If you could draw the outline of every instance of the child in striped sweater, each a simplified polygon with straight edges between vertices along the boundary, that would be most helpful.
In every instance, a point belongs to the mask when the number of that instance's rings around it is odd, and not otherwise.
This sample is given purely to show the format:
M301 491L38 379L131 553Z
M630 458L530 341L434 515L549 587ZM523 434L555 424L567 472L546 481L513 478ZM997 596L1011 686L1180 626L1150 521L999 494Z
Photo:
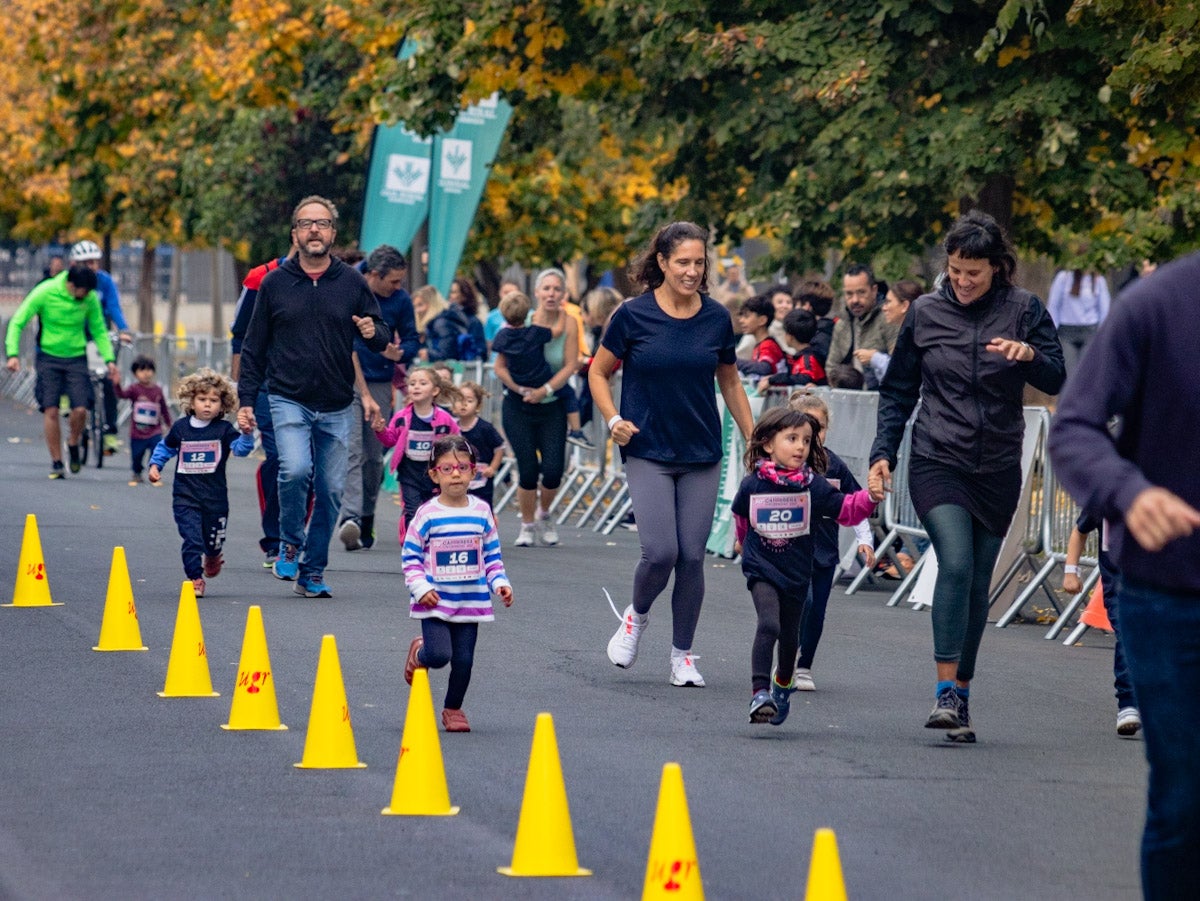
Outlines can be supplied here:
M440 668L449 663L451 670L441 718L447 732L470 732L470 726L461 708L470 679L479 622L494 621L491 593L498 595L506 607L512 605L513 592L504 570L496 523L490 506L467 492L477 463L472 446L460 435L447 435L434 440L429 474L440 493L420 507L410 519L402 548L403 571L410 596L410 616L421 621L422 635L411 642L405 666L405 680L410 684L417 667Z

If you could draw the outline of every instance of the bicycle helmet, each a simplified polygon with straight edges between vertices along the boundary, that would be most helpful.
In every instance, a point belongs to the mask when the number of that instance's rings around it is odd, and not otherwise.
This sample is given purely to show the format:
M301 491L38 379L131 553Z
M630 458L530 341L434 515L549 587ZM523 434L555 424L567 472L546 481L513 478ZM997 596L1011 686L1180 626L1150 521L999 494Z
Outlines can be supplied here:
M99 246L95 242L87 240L83 240L76 243L71 247L69 255L71 262L80 262L92 260L98 260L102 258L102 252Z

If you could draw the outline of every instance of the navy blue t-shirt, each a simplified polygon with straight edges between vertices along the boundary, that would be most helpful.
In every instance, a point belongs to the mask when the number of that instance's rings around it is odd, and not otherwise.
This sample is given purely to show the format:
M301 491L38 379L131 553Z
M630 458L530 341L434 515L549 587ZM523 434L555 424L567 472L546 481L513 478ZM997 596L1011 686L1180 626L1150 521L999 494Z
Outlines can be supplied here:
M490 463L497 449L504 445L504 439L491 423L478 417L475 424L470 430L463 430L462 435L476 452L477 467L482 468ZM481 498L488 503L492 503L494 478L485 479L477 472L471 483L469 493Z
M518 385L531 388L539 388L548 382L554 373L545 357L545 347L553 338L552 330L541 325L502 328L493 341L492 348L494 352L504 354L511 378Z
M623 363L620 414L640 429L622 450L622 454L665 463L712 464L722 458L721 427L713 378L719 364L734 365L736 342L729 313L722 305L703 295L699 311L689 319L674 319L662 310L650 292L627 301L616 309L601 343Z
M744 478L732 503L732 512L748 520L750 526L743 544L742 568L749 587L758 581L767 581L783 594L805 599L811 581L814 559L814 525L825 517L836 518L841 512L844 495L820 475L815 475L808 486L779 484L751 473Z
M191 417L185 415L176 420L151 457L151 463L162 468L171 456L178 455L175 477L173 483L173 498L176 506L197 508L215 514L227 513L229 508L226 475L226 467L231 451L238 455L247 455L253 449L253 437L241 434L228 420L218 418L199 428L192 424Z
M836 567L840 560L839 537L839 526L834 517L822 517L814 522L814 567L830 569ZM842 459L826 447L829 463L825 477L830 484L846 495L862 489Z

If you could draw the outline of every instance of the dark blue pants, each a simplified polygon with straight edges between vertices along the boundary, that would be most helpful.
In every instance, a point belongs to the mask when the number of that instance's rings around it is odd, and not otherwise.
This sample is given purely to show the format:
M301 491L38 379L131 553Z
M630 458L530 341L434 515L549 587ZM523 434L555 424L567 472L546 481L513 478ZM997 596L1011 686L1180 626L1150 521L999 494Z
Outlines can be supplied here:
M201 555L215 556L220 554L225 538L228 511L203 511L194 507L176 505L173 509L175 521L182 541L181 554L185 574L188 579L197 579L203 575L203 569Z
M130 439L131 459L131 465L133 474L140 477L143 473L144 461L147 454L151 454L162 437L157 435L149 438Z
M808 599L803 612L800 626L799 647L799 657L795 663L798 668L811 669L817 647L822 636L826 610L833 583L833 577L836 567L820 567L814 566Z
M1200 881L1200 748L1200 596L1171 593L1123 578L1118 592L1121 636L1143 725L1146 757L1149 765L1147 811L1141 850L1142 886L1146 901L1195 898Z
M424 618L421 622L424 645L418 657L418 663L432 670L451 664L449 682L443 706L448 709L461 709L470 680L478 631L478 622L451 622L434 618Z
M263 553L277 552L280 544L279 531L280 514L278 496L278 483L279 461L267 392L264 388L258 393L254 408L254 414L260 434L265 459L258 468L257 477L263 537L259 541Z
M1105 551L1101 551L1098 558L1101 574L1102 594L1106 613L1113 628L1115 640L1113 669L1114 673L1114 687L1118 709L1137 706L1133 687L1123 649L1119 619L1118 590L1120 574Z

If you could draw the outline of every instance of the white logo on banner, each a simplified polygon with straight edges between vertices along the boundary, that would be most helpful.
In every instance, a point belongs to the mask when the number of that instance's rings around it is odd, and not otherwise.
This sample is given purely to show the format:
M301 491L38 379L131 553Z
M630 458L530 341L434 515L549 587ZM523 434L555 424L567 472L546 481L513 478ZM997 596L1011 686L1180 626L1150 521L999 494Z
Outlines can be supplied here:
M381 193L391 203L413 204L422 202L428 189L430 169L430 159L402 154L389 154L384 187Z
M480 125L497 118L499 96L497 91L489 97L469 107L461 113L457 121L463 123Z
M452 139L444 139L441 144L441 153L438 185L447 193L462 193L469 189L471 183L473 142L468 140Z

